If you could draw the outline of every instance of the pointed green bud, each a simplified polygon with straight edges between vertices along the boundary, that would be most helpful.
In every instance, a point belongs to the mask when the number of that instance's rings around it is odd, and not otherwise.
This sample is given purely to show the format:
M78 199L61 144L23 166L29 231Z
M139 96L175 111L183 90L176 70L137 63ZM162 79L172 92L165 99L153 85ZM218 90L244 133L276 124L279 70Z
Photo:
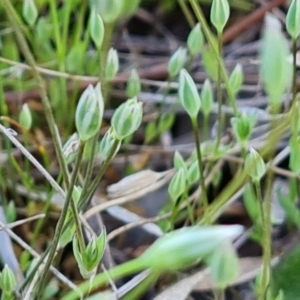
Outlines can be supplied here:
M211 84L209 79L206 79L203 85L203 87L201 91L201 100L202 108L201 108L204 115L207 116L209 115L212 109L213 101L213 93Z
M99 146L99 152L103 161L106 161L109 157L114 158L117 153L119 150L121 144L119 140L117 139L116 134L113 128L111 127L110 127L102 139ZM115 143L118 143L118 146L117 146L114 154L110 154L113 149Z
M91 10L90 23L90 31L91 37L97 48L100 49L102 45L105 32L105 30L102 18L101 17L94 9Z
M238 93L242 86L244 81L243 72L241 64L238 63L232 72L229 78L229 85L234 95L235 95Z
M175 174L172 179L170 183L168 188L168 192L174 204L175 204L179 197L182 195L186 188L186 170L185 172L184 168L180 168Z
M189 184L190 185L191 185L195 183L199 180L200 176L199 170L198 161L194 161L190 166L188 169L187 179Z
M9 201L7 205L5 207L5 214L7 223L9 223L14 222L17 218L17 214L16 209L15 202L11 200L12 201Z
M128 100L117 108L112 118L111 123L114 130L116 134L116 139L122 140L136 131L139 127L141 125L143 113L142 106L142 102L138 102L136 97L135 97Z
M285 92L290 85L292 72L292 65L288 63L289 51L289 47L286 39L281 31L280 23L272 14L267 14L265 20L265 27L262 42L260 58L261 56L260 76L264 84L264 87L269 97L270 104L272 113L277 113L279 110L282 102L282 98Z
M104 104L101 89L99 82L96 87L89 85L87 89L83 93L80 99L76 109L75 120L76 126L80 140L85 142L90 138L99 132L101 126L104 108Z
M171 57L168 64L168 73L170 78L172 78L176 77L184 66L187 56L187 51L185 48L179 47L174 53Z
M141 91L141 85L140 78L135 68L134 70L131 70L130 76L126 86L126 93L129 98L132 98L138 96Z
M94 237L85 248L83 253L80 252L78 239L76 234L73 239L73 250L74 256L78 264L81 275L86 279L91 277L95 273L96 269L100 262L104 254L105 249L106 245L106 232L104 229L96 240Z
M90 4L92 9L94 8L96 12L100 14L105 24L106 23L113 23L117 21L118 20L121 13L123 4L121 3L124 1L116 0L90 0Z
M230 12L230 8L227 0L213 0L211 8L210 17L211 22L216 29L219 34L223 32L225 26L229 18Z
M37 19L38 15L38 13L34 0L24 0L23 5L23 9L22 13L25 20L28 25L33 26L35 23Z
M250 152L246 157L245 162L245 169L246 171L253 181L258 182L259 182L264 175L266 171L266 167L264 162L262 158L257 151L253 148L252 149L251 147Z
M181 103L185 110L192 119L196 119L199 112L200 111L201 103L199 94L195 84L192 78L185 69L184 69L180 71L179 84L179 98Z
M164 113L166 114L161 114L158 121L158 129L159 133L163 133L171 128L174 123L175 119L174 113Z
M104 228L101 233L97 239L93 238L92 239L86 247L84 258L87 268L87 270L91 271L97 267L103 257L106 246L106 240L107 234L106 236L106 231Z
M117 51L115 49L111 48L108 52L106 65L105 68L105 78L109 81L113 79L116 75L119 69L119 60Z
M204 43L204 37L202 32L200 23L197 23L196 25L191 31L188 37L187 42L187 46L189 51L192 56L194 56L198 53L200 53L203 47Z
M292 38L294 40L295 40L299 37L300 33L300 0L292 0L292 1L288 10L288 12L286 18L286 27L287 31Z
M256 122L256 115L251 115L249 116L244 113L242 113L239 117L235 117L231 118L231 125L238 142L243 145L247 144L246 143L249 139L252 133L254 126Z
M154 121L147 123L145 130L145 143L148 144L152 141L157 137L159 133L157 129L157 126L155 121Z
M0 287L4 292L5 293L12 293L16 287L16 283L17 284L15 276L11 269L5 263L5 265L1 273L0 280Z
M32 123L32 117L31 112L27 103L23 104L19 117L19 122L25 129L30 130Z
M178 171L182 168L183 168L186 174L187 171L187 167L186 163L183 158L181 154L176 150L174 155L173 162L175 170Z
M140 258L145 267L154 269L161 272L174 271L189 267L197 263L205 257L211 254L214 250L219 248L222 252L222 246L226 241L228 242L238 237L243 231L243 227L239 225L232 225L230 226L212 226L202 227L198 226L192 227L188 227L173 231L156 240Z

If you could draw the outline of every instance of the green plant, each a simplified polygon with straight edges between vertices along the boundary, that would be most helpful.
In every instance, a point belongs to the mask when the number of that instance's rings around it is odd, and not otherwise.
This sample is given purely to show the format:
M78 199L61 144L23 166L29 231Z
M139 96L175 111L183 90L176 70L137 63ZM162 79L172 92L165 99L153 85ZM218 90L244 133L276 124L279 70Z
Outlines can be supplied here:
M224 290L237 276L238 261L231 241L242 233L242 226L212 226L235 196L244 191L244 202L253 224L251 237L261 245L263 254L262 272L256 279L256 290L259 299L271 299L272 283L271 261L272 215L272 188L274 181L273 160L276 154L274 147L285 133L289 132L289 167L291 174L289 197L280 196L279 200L291 225L300 228L297 202L300 167L299 162L299 100L296 93L296 47L299 34L299 1L292 0L287 16L286 27L292 39L293 65L286 60L290 53L287 41L280 28L278 20L272 15L266 16L260 56L260 79L268 96L270 128L266 139L257 151L250 147L252 133L260 115L239 111L236 98L243 85L244 77L242 66L238 63L229 75L225 67L222 42L224 30L230 16L230 4L227 0L211 1L210 22L214 29L209 27L197 0L178 1L192 28L187 38L187 46L178 48L170 57L167 69L167 79L155 119L145 124L147 117L143 112L143 104L138 98L146 81L140 78L138 70L131 66L128 82L123 87L128 99L116 107L109 94L122 64L121 56L110 44L117 25L131 17L139 7L140 1L115 0L63 1L59 6L55 0L36 1L26 0L22 2L3 0L0 13L5 12L5 19L12 29L0 34L1 43L0 72L8 63L29 71L12 79L0 76L1 146L9 158L5 171L0 170L1 187L7 189L20 183L30 191L36 188L31 176L31 163L47 179L42 188L47 191L48 202L44 207L45 212L49 212L53 195L59 195L63 201L53 239L37 259L32 259L28 252L22 258L24 267L31 266L21 286L17 286L14 276L6 265L0 276L2 299L13 299L12 291L23 293L27 298L33 290L33 298L45 299L45 287L49 288L48 275L56 255L72 241L72 252L84 281L76 290L74 284L69 284L75 291L59 291L59 297L66 300L75 299L107 285L112 281L150 268L149 277L132 292L135 298L163 274L185 269L203 262L208 266L217 285L220 299ZM82 227L84 223L82 214L120 149L125 152L137 129L145 134L144 144L153 143L173 125L177 108L180 104L191 120L196 149L187 161L175 150L168 190L170 201L157 220L165 220L165 234L155 242L139 257L106 271L97 273L106 248L109 244L109 235L104 227L99 235L91 234L90 240L86 242ZM25 102L16 115L10 115L4 95L8 88L18 92L38 89L45 119L41 118ZM231 155L232 150L240 152L240 167L213 199L209 191L219 187L222 171L219 165ZM54 146L54 160L58 162L59 174L54 179L51 173L52 157L38 140L35 129L45 124L49 130L49 136ZM224 129L224 98L233 114L231 120L232 142L225 146L221 140ZM208 76L200 90L192 75L192 63L199 55ZM216 136L207 142L209 118L214 109L214 87L216 91L218 125ZM283 96L291 87L293 100L289 111L280 116ZM178 81L178 102L174 102L166 111L167 96L174 92L173 81ZM4 203L11 223L16 217L16 208L6 198ZM43 224L41 219L34 231L30 244L34 246ZM14 158L12 154L15 146L25 156L24 162ZM33 156L29 151L31 146L37 146L41 159ZM106 109L114 109L110 122L104 117ZM21 143L9 125L20 130ZM100 159L100 169L95 173L96 157ZM33 202L29 196L25 200L27 210ZM275 286L276 296L283 297L279 287ZM198 123L200 113L204 116L203 124ZM86 81L85 88L81 90L81 83ZM183 222L186 228L177 229ZM6 186L6 173L10 181ZM88 57L89 49L94 54Z

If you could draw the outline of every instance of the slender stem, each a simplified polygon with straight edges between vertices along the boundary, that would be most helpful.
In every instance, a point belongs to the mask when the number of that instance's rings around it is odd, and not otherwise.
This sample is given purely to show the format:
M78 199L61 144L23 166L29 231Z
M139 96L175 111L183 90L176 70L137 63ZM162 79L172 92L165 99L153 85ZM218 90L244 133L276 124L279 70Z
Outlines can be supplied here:
M208 209L207 217L211 222L215 221L220 214L223 208L227 205L229 205L232 200L232 196L240 189L242 188L247 181L248 176L246 170L238 172L231 181L214 200ZM274 147L282 136L290 127L290 120L289 115L280 120L280 124L277 125L277 127L272 129L268 140L266 144L260 150L261 156L265 156L273 151ZM201 220L198 224L206 224L206 220ZM272 145L272 147L269 146Z
M293 63L293 70L292 87L292 103L294 104L296 100L297 88L297 39L293 39L292 44Z
M78 153L76 159L74 169L72 174L71 179L70 185L66 196L65 203L62 209L56 228L55 233L51 246L44 268L41 274L40 281L38 287L36 299L40 299L43 291L47 274L55 255L57 248L62 232L70 204L71 202L75 203L72 200L73 189L75 185L80 165L84 150L84 143L81 143L79 147ZM76 215L73 215L74 219L76 223Z
M221 74L221 67L219 63L218 65L217 84L217 91L218 111L218 115L217 113L218 121L217 139L216 141L215 150L217 153L221 139L223 126L223 122L222 105L222 88L221 83L222 85ZM218 33L218 54L221 59L222 57L222 34L220 33Z
M56 47L57 51L57 58L59 63L59 67L60 71L63 71L64 67L64 57L65 55L64 46L62 42L60 26L59 25L57 9L56 4L57 6L57 1L55 0L50 0L49 2L50 6L51 18L54 30L54 34Z
M143 263L141 263L139 259L135 259L130 261L116 267L110 270L106 273L104 272L96 275L91 283L89 280L81 284L78 289L70 292L60 300L74 300L84 296L90 292L107 284L111 281L117 280L118 279L140 271L144 268Z
M185 0L178 0L178 3L190 27L193 28L195 26L195 22L194 18L189 9L187 5Z
M98 174L91 184L85 195L83 195L82 201L79 202L79 209L81 209L84 205L87 200L90 199L97 188L100 182L112 160L119 145L120 141L116 140L115 141L110 152L108 157L103 164Z
M70 22L70 18L72 10L73 1L67 1L65 2L64 3L64 8L65 12L63 18L63 24L61 41L62 45L63 53L63 58L65 58L66 53L66 49L68 49L68 34Z
M272 189L274 174L272 170L269 170L267 177L267 185L265 199L263 205L262 217L263 233L263 239L262 243L263 251L263 259L262 257L263 264L262 275L260 287L259 300L265 300L267 295L268 289L270 284L271 264L271 249L272 227L271 213L272 211ZM257 182L256 187L259 199L257 200L262 201L261 191L259 185Z
M192 124L194 136L196 147L197 158L200 177L201 195L199 200L203 206L204 210L204 215L206 215L208 204L207 192L205 183L204 172L202 156L200 146L200 140L199 136L200 134L197 121L197 118L193 119L192 120Z
M260 222L262 227L265 221L264 208L263 203L263 199L261 189L260 182L255 181L254 184L255 192L259 206L260 214Z
M215 56L217 62L221 69L221 73L222 79L225 85L228 95L228 99L230 104L233 109L234 115L236 116L238 115L238 111L235 99L235 97L230 88L229 83L227 72L222 59L219 55L219 52L214 38L210 30L203 13L201 9L198 4L198 0L189 0L191 5L198 20L201 25L201 27L206 38Z
M31 52L24 36L15 18L16 13L12 4L10 0L2 0L3 6L15 32L17 40L19 44L21 51L32 70L33 75L39 87L43 106L47 122L49 127L53 142L54 146L60 169L63 174L64 180L68 188L69 184L69 175L65 161L63 155L61 147L60 138L56 127L54 118L50 102L47 94L47 90L44 82L41 76L36 68L36 64L33 56Z

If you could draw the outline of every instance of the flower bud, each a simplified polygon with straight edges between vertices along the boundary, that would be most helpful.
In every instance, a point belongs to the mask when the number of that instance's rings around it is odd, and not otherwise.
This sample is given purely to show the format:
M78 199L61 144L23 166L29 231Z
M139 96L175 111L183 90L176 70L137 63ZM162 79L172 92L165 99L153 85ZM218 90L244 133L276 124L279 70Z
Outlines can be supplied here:
M168 64L168 73L170 78L173 78L178 75L181 69L183 68L186 61L187 54L187 50L185 48L179 47L174 53L171 57Z
M229 78L229 85L234 95L235 95L238 93L242 86L244 78L243 77L243 72L241 64L238 63L232 72Z
M85 278L90 278L95 272L98 265L103 257L106 245L106 232L104 229L96 240L94 237L85 248L83 254L79 248L77 235L74 236L73 241L73 250L74 256L78 264L81 275Z
M130 74L129 80L128 80L126 88L126 93L129 98L135 97L136 95L137 97L141 90L141 85L140 78L136 70L134 69L133 69Z
M236 137L239 143L244 145L249 139L256 121L256 115L251 115L249 116L244 113L242 113L239 117L235 117L231 118L231 125L232 127Z
M188 49L191 55L194 56L202 50L204 43L204 39L200 24L201 23L197 23L196 25L191 31L188 37L187 42Z
M104 108L104 103L99 82L95 88L91 85L85 90L80 98L79 102L76 109L75 122L79 137L81 141L86 141L93 136L98 132L101 126Z
M272 14L267 14L265 20L265 28L262 40L260 59L261 59L260 70L260 76L264 84L265 90L269 97L269 100L272 113L278 113L282 102L282 98L287 88L291 85L292 65L287 60L290 52L287 40L281 31L280 27L280 23Z
M185 168L180 168L175 174L172 179L170 183L168 188L168 192L174 204L176 202L181 195L182 195L185 190L186 186L186 171L183 169Z
M295 40L299 37L300 33L300 1L298 0L292 0L292 1L288 10L286 18L286 27L287 31L292 38L294 40Z
M138 102L136 97L135 97L128 100L117 108L112 118L111 123L114 130L116 134L116 139L122 140L136 131L139 127L141 125L143 113L142 106L142 102Z
M219 34L222 33L225 26L229 18L230 12L230 8L227 0L213 0L211 8L210 18L211 22L216 29Z
M1 273L0 280L0 286L2 290L6 293L12 293L15 288L17 283L16 282L15 276L11 269L5 264L4 268Z
M158 121L158 131L159 133L163 133L171 128L171 127L174 123L175 119L174 113L163 113L165 114L161 114Z
M23 10L22 13L25 20L28 25L33 26L35 23L37 19L38 15L38 13L34 0L24 0L23 6Z
M250 152L246 157L245 162L245 169L246 171L253 181L257 182L261 181L260 180L264 175L266 171L266 167L264 162L262 158L257 151L253 148L252 149L251 147Z
M90 22L90 31L91 37L97 48L100 49L102 45L105 32L105 30L102 18L101 18L100 14L96 13L95 9L92 9L91 11Z
M117 153L119 149L121 144L119 140L117 139L116 134L113 128L111 126L102 139L99 146L99 152L101 156L101 157L104 161L108 159L111 154L112 149L115 143L118 142L118 146L117 146L114 154L112 154L111 158L113 158Z
M243 231L243 227L239 225L232 225L230 226L212 226L202 227L198 226L179 229L165 235L157 240L140 258L145 267L154 269L155 270L163 272L168 271L175 271L194 265L204 258L211 254L214 250L218 248L222 251L222 245L224 242L232 240L239 236Z
M179 84L179 98L182 105L188 114L192 119L196 118L199 112L201 105L201 101L195 84L193 80L186 70L184 69L180 71Z
M195 182L199 180L200 176L198 162L197 160L193 162L188 169L187 179L190 186L191 185L195 183Z
M23 104L19 117L19 122L25 129L29 130L31 128L32 122L32 117L31 112L27 103L26 103L24 104Z
M115 49L111 48L108 52L106 65L105 68L105 78L109 81L113 79L116 75L119 69L119 60L117 52Z
M178 171L182 168L185 170L186 173L187 169L186 163L183 158L181 154L176 150L174 156L173 162L175 170Z

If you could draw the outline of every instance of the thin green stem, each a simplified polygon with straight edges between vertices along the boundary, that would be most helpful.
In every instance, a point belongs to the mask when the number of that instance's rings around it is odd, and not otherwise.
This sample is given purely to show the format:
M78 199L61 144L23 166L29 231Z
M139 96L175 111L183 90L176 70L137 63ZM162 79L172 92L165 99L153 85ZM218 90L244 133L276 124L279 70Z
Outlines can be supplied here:
M297 39L293 39L292 42L292 46L293 64L293 70L292 87L292 104L294 104L296 100L297 88Z
M223 126L223 122L222 103L222 85L221 70L221 66L222 65L218 64L217 84L217 93L218 111L218 115L217 113L218 121L217 139L216 141L215 150L217 153L220 143L222 134ZM218 33L218 54L221 59L222 57L222 34L220 33Z
M83 28L85 20L87 7L88 3L87 1L82 1L79 7L78 16L78 17L77 21L75 25L75 29L73 33L73 44L76 45L80 42L83 31Z
M193 28L195 26L195 22L194 18L189 9L187 5L185 0L178 0L178 3L188 23L191 28Z
M57 7L56 8L57 2L56 0L49 0L51 17L53 27L54 31L55 42L57 51L57 57L60 71L63 71L64 69L64 59L65 55L64 46L62 42L61 32L59 23Z
M32 69L33 75L39 87L43 106L46 118L50 131L52 137L53 143L61 172L63 173L63 177L67 187L69 186L69 175L65 161L63 155L61 147L60 138L57 129L52 110L50 102L47 94L47 90L44 82L41 76L36 68L36 64L33 56L31 52L24 36L17 22L14 17L16 13L12 4L9 0L2 0L3 6L15 32L18 43L19 43L20 49L26 60Z
M64 10L65 12L63 18L62 35L61 40L63 51L63 58L65 58L66 53L66 49L68 49L68 43L67 45L68 39L68 31L70 23L70 16L72 11L72 7L74 4L74 2L72 1L65 1L64 4Z
M79 200L79 204L78 208L81 209L85 204L92 196L97 188L99 184L107 169L111 162L120 143L120 141L116 140L115 141L110 152L108 157L103 164L99 172L96 177L91 184L90 187L85 194L82 195L82 198L80 202Z
M76 183L78 173L83 154L84 150L84 143L81 143L79 147L78 153L76 159L74 169L72 174L69 188L66 197L65 202L60 215L56 228L55 233L51 246L45 265L40 277L41 278L38 286L36 299L40 299L41 296L44 289L45 282L48 271L54 258L64 225L65 220L68 212L69 206L73 207L72 203L75 205L72 199L73 189ZM80 228L79 221L76 217L76 212L73 216L76 224L76 220L78 222L76 227Z
M210 222L214 222L220 214L223 208L230 204L232 197L238 190L242 188L247 181L248 176L245 170L237 173L231 181L227 186L214 200L212 204L208 207L207 218ZM270 133L269 138L264 147L261 148L259 152L263 157L270 154L273 148L278 142L278 141L282 136L290 127L290 120L289 116L285 116L280 122L277 127L272 129ZM202 219L198 224L207 224L206 220ZM272 147L269 146L272 145Z
M265 221L264 208L263 203L263 199L261 189L260 182L255 181L253 184L254 185L256 197L259 205L260 215L260 219L262 227Z
M198 126L197 118L191 120L193 129L194 136L196 148L197 157L198 165L200 176L200 185L201 189L200 204L203 205L204 213L205 216L207 211L208 205L207 191L206 189L204 173L203 162L200 145L200 137L199 139L200 134Z
M272 228L272 222L271 218L272 208L272 187L274 178L274 174L272 170L269 170L267 177L267 185L265 199L263 205L262 219L263 231L263 239L262 243L263 251L262 263L263 261L262 275L258 300L265 300L266 298L270 283L271 277L270 279L271 271L271 261L272 255L271 250ZM257 192L260 193L260 198L262 198L260 191ZM257 200L262 201L262 199ZM259 182L258 185L259 187Z
M201 9L198 4L198 0L189 0L191 5L198 20L200 24L204 34L215 56L217 62L221 69L221 75L227 91L229 103L233 109L234 115L236 116L238 115L238 111L234 95L231 90L230 87L227 72L222 59L219 55L218 47L217 47L215 39L212 34L207 23L203 13Z

